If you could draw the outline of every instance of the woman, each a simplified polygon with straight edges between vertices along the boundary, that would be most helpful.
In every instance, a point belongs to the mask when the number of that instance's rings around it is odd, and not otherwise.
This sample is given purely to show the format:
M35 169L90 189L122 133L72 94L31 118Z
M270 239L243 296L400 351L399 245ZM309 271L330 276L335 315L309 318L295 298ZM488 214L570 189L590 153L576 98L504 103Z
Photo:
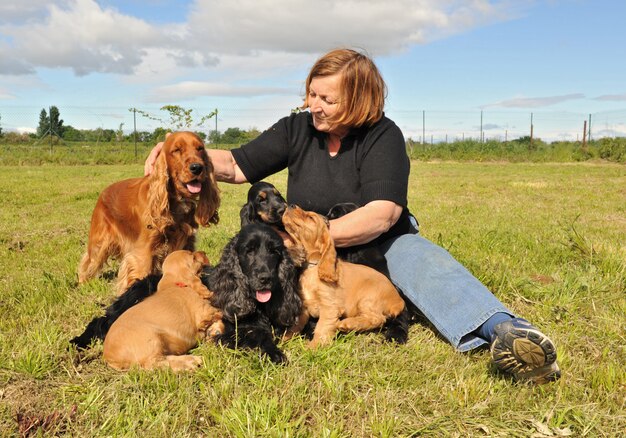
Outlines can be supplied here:
M517 379L540 383L560 378L555 347L551 340L525 320L516 317L488 290L446 251L418 235L416 222L407 207L408 178L410 164L401 130L383 114L386 86L373 61L362 53L347 49L336 49L321 57L312 68L306 80L306 96L302 109L309 109L282 119L251 142L231 151L209 150L218 181L233 183L255 182L288 167L287 202L324 214L337 202L354 202L362 207L330 223L330 231L337 247L344 247L376 241L385 252L392 280L447 340L460 351L467 351L489 343L495 367ZM146 173L150 173L161 144L155 147L146 161Z

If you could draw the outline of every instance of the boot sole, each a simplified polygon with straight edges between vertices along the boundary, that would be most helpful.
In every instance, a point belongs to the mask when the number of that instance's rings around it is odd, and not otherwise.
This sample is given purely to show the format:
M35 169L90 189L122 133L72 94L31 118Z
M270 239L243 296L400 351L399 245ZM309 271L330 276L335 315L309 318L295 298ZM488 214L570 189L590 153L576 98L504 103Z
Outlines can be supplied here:
M494 363L499 370L512 375L515 380L523 380L541 383L557 380L560 376L560 371L556 361L556 349L553 342L539 330L514 327L502 335L496 337L491 346L491 354Z

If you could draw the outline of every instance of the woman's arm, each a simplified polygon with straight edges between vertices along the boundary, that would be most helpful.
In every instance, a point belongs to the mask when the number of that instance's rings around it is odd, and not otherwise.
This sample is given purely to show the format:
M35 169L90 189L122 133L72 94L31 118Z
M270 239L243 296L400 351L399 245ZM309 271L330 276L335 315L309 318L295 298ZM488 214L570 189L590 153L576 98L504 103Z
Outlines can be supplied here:
M247 182L247 179L237 164L231 152L227 150L207 149L207 152L213 164L215 174L217 181L238 184Z
M240 184L248 181L235 161L231 152L227 150L207 149L207 152L213 164L216 181ZM144 175L149 175L152 171L157 158L163 146L163 142L158 142L151 151L144 164Z
M331 221L330 229L331 235L337 247L345 247L367 243L389 230L398 220L403 210L401 206L391 201L381 200L375 200L337 219Z

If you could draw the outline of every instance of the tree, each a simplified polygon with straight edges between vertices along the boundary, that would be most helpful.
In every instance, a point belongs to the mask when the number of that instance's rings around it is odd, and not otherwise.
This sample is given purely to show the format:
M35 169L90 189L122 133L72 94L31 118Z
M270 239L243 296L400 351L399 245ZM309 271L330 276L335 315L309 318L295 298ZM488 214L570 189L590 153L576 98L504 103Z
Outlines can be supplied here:
M1 113L0 115L0 136L2 136L2 132L1 117Z
M245 142L245 133L239 128L235 127L233 128L228 128L221 137L221 142L227 144L240 144Z
M118 130L116 132L116 140L118 143L124 141L124 134L123 129L124 123L120 123Z
M45 109L42 109L40 113L39 122L39 124L37 130L37 137L41 138L47 134L50 127L50 123L49 118Z
M37 130L37 136L40 138L45 136L49 134L51 135L55 135L58 137L63 137L65 127L63 125L63 120L60 119L60 114L59 109L55 106L50 106L49 116L45 109L41 109L39 123Z
M163 141L165 140L165 136L168 131L165 128L157 127L152 134L151 139L151 141L156 143L157 142Z
M169 120L164 120L159 117L136 108L129 108L130 112L136 113L151 120L157 121L167 126L169 130L177 131L182 130L191 130L194 125L193 109L187 109L177 105L165 105L160 108L161 111L166 111L169 115ZM195 126L200 127L210 119L217 116L217 109L209 114L200 116L195 121Z
M60 114L59 109L55 106L51 106L49 114L50 122L50 128L53 134L57 135L59 137L63 137L63 133L65 128L63 125L63 120L60 119Z
M75 129L73 126L69 125L64 128L64 134L63 136L64 140L71 141L79 141L83 140L83 135L82 131Z

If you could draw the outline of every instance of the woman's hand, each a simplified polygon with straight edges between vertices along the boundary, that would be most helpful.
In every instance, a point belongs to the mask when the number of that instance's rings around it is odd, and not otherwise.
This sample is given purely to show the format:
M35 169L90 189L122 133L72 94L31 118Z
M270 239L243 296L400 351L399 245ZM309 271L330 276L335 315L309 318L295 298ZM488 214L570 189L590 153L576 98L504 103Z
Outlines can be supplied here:
M144 166L144 175L146 176L151 174L154 168L157 158L161 151L163 146L164 142L160 142L155 145L146 159ZM169 137L171 133L169 131L165 136L165 140Z
M158 156L162 149L164 142L160 142L155 145L146 159L144 165L144 175L147 176L151 174L153 170Z

